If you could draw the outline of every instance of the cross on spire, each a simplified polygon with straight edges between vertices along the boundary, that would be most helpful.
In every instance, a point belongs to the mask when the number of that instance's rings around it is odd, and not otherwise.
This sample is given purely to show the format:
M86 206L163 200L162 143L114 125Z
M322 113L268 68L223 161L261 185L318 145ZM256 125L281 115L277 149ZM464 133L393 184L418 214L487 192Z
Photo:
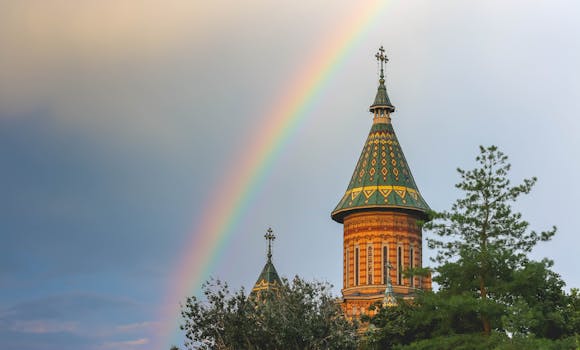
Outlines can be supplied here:
M377 63L380 63L380 74L379 85L377 89L377 93L375 99L373 103L369 109L373 114L375 118L380 117L380 120L384 120L385 115L389 119L389 114L394 112L395 108L390 101L385 84L384 72L386 64L389 60L385 53L385 49L381 45L375 56Z
M389 59L388 58L385 53L383 46L381 46L378 51L380 51L375 54L375 57L380 64L380 78L383 79L384 79L384 66Z
M268 255L267 253L268 260L270 260L272 256L272 241L275 240L276 236L274 234L272 229L270 228L269 227L264 236L268 241Z

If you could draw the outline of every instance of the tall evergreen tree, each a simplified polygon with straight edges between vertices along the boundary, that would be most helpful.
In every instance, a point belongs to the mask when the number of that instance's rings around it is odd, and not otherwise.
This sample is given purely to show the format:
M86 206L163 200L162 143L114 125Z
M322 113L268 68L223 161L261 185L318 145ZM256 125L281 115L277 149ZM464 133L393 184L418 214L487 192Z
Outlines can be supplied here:
M564 281L550 269L553 264L550 260L533 261L528 259L528 254L538 242L550 239L555 234L555 228L544 232L531 231L528 224L511 206L520 196L529 193L535 182L535 178L523 180L521 184L512 187L508 178L510 167L504 154L494 146L482 149L477 159L478 167L469 171L459 169L462 180L457 186L464 194L449 211L433 214L435 220L425 226L435 233L435 238L428 239L429 247L439 249L434 260L438 263L434 280L441 286L437 292L419 292L410 304L401 300L395 308L378 305L378 312L368 319L372 326L364 344L369 349L425 350L430 349L474 349L489 350L536 349L571 350L580 349L580 301L578 290L573 288L568 296L564 291Z
M506 295L505 283L511 280L514 271L523 267L527 262L527 255L539 241L548 241L556 232L555 226L550 230L538 232L529 229L529 223L523 219L521 214L513 210L512 203L523 195L528 194L536 182L536 178L525 179L519 185L511 185L508 175L510 168L508 157L494 146L485 148L480 146L480 154L475 158L479 166L469 171L458 169L462 181L455 186L465 194L452 205L451 210L433 214L434 220L425 225L426 229L431 230L436 237L427 239L429 248L438 249L435 261L439 263L438 274L434 280L440 284L441 291L454 295L465 293L470 293L479 301L474 310L478 313L484 334L489 335L494 327L491 320L499 320Z

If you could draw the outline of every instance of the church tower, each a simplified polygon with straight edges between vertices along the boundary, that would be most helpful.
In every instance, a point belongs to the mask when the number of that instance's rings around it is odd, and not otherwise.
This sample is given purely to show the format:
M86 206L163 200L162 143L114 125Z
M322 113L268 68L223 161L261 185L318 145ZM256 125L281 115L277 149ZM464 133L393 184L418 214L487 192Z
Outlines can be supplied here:
M264 237L268 242L267 261L253 288L252 289L251 294L255 294L262 291L270 291L275 290L280 287L282 283L274 266L272 262L272 242L276 237L273 232L274 231L269 227Z
M422 231L419 222L427 220L428 205L421 196L394 131L390 116L395 112L395 108L391 103L386 90L384 75L384 66L388 60L382 46L375 56L380 65L380 79L375 99L370 108L373 118L371 129L345 194L331 214L333 220L343 225L343 308L348 317L355 317L368 312L368 307L376 301L392 302L393 296L411 298L418 289L431 289L431 277L407 276L406 271L422 267Z

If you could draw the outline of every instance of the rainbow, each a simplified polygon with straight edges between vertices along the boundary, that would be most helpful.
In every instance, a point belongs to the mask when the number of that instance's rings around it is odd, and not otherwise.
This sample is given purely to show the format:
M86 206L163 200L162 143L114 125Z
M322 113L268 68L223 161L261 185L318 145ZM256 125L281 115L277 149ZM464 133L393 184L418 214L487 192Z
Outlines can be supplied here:
M285 146L296 130L306 118L314 102L355 45L373 25L386 5L387 0L372 0L362 2L346 21L338 22L343 24L331 37L320 41L324 46L308 60L306 65L296 76L298 77L281 96L271 109L263 115L261 126L255 133L255 137L249 138L254 142L245 149L243 155L227 174L236 173L236 177L229 177L220 182L218 193L213 193L213 200L200 217L202 221L192 232L190 241L185 244L181 259L178 263L166 301L162 316L161 337L163 342L157 348L169 348L167 341L171 341L178 334L179 302L183 302L187 296L195 293L212 270L240 220L243 216L260 183L268 175L276 156Z

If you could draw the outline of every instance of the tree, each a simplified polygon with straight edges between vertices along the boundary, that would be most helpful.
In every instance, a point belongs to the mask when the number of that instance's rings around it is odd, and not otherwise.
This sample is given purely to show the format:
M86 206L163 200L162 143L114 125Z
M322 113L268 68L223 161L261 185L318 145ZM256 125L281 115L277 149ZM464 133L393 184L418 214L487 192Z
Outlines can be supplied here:
M376 314L368 318L373 330L367 335L365 343L367 349L394 349L426 339L446 338L459 334L480 334L479 329L477 301L472 297L464 294L448 295L427 291L429 292L418 292L413 300L398 300L397 305L393 307L376 304ZM438 348L434 345L433 349Z
M396 308L378 305L377 313L368 319L372 327L364 346L369 349L425 350L430 349L479 349L483 350L542 349L580 349L580 299L578 290L573 288L568 296L563 289L565 284L559 275L551 270L553 264L551 260L532 261L526 256L538 242L549 239L555 232L555 228L549 231L538 233L528 230L528 223L521 219L521 214L512 212L511 205L520 195L529 193L536 178L525 180L521 185L511 186L508 179L509 165L505 156L494 147L482 148L477 160L480 167L470 171L458 169L463 181L456 186L466 194L455 203L450 211L433 214L435 221L425 226L435 232L439 238L429 240L430 247L438 248L435 280L441 286L438 292L419 292L412 302L400 301Z
M185 332L188 340L186 344L187 349L343 349L355 349L357 345L357 334L356 325L345 319L340 306L330 294L330 285L319 282L308 282L296 277L291 283L284 279L281 286L277 290L247 295L243 289L232 294L227 284L219 281L206 282L202 288L206 300L202 301L195 297L188 298L182 310L183 323L181 327Z
M539 262L533 261L526 262L524 267L513 272L511 279L504 284L505 289L502 293L507 305L507 312L502 318L503 328L515 336L521 336L532 335L545 338L557 339L574 333L569 330L570 316L565 312L569 299L563 291L564 283L558 274L550 270L553 264L551 260L545 259Z
M569 295L567 297L566 304L565 313L567 317L568 334L575 334L577 338L578 344L578 348L580 348L580 290L576 288L572 288Z
M377 312L373 316L365 315L361 316L361 321L370 323L364 338L362 349L389 349L398 344L406 344L415 339L410 320L416 310L410 303L404 300L399 300L396 305L387 306L380 302L370 306L369 310Z
M457 200L452 206L451 210L433 214L434 221L427 223L425 228L434 232L437 237L427 239L429 248L438 250L435 261L441 264L436 271L440 274L433 279L440 284L442 291L451 294L471 293L478 301L477 310L484 334L489 335L493 327L492 321L496 323L496 328L506 305L505 282L511 280L514 271L523 267L528 262L527 255L538 242L548 240L556 233L556 228L538 233L529 229L529 223L522 219L522 214L513 211L511 204L522 195L529 193L537 178L525 179L520 185L511 186L508 176L510 166L505 155L494 146L485 148L480 146L480 155L476 157L479 167L469 171L458 169L462 181L455 186L464 192L464 197Z

